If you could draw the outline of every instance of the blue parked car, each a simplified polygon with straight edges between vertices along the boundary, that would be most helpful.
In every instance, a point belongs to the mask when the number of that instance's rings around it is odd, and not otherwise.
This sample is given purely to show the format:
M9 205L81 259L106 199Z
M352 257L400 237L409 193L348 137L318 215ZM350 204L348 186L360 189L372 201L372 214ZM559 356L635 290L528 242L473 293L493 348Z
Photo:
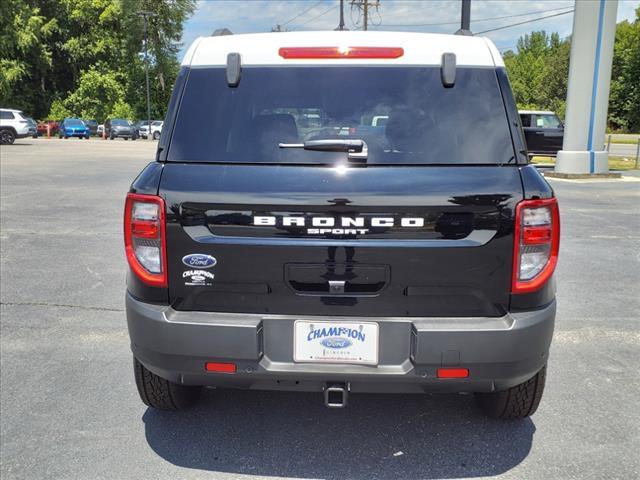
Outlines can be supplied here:
M89 139L91 134L89 128L81 119L73 118L66 118L59 124L59 138L63 138L76 137L82 138Z

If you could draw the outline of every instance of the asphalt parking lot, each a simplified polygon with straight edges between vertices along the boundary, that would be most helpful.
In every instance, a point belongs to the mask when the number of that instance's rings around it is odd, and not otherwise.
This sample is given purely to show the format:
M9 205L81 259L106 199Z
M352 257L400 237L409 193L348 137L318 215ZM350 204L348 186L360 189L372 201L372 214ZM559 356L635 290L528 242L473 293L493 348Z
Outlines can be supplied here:
M145 409L135 390L123 307L126 264L121 238L123 198L132 179L154 155L155 141L26 139L0 148L1 205L0 244L1 267L0 428L2 479L286 478L325 479L499 478L510 479L628 479L640 477L640 185L640 179L585 181L551 180L560 201L563 227L558 278L558 315L545 395L538 413L530 419L511 423L483 419L470 396L452 395L438 396L352 395L347 410L327 410L319 395L276 392L208 391L197 408L175 415Z

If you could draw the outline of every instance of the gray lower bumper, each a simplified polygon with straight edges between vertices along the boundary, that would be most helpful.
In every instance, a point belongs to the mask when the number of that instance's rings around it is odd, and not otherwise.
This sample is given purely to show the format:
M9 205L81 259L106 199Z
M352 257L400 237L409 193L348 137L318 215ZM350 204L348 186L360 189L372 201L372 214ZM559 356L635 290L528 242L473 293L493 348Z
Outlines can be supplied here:
M380 331L379 366L312 364L293 363L293 321L302 319L328 320L322 317L220 313L176 311L170 307L143 303L127 294L126 303L128 325L134 354L149 370L173 382L186 384L261 389L320 391L327 382L348 382L352 391L371 392L441 392L501 390L522 382L533 376L546 362L553 331L555 315L555 301L542 309L528 312L510 313L502 317L424 318L412 317L330 318L334 320L378 322ZM436 379L437 368L460 366L470 369L467 379ZM236 374L205 373L204 365L207 361L236 363Z

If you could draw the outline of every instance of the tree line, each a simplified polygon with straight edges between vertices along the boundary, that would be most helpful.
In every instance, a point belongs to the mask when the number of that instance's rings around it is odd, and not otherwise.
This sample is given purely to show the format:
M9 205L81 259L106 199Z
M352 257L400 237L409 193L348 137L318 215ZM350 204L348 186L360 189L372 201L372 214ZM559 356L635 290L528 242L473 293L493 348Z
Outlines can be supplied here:
M515 51L509 50L503 54L518 107L522 109L536 109L553 110L564 119L569 69L571 38L561 39L557 33L548 34L544 31L535 31L520 37ZM623 21L617 24L615 39L608 116L608 125L611 130L625 132L640 132L640 6L636 11L636 17L633 22Z
M145 85L143 20L137 13L143 11L153 12L148 25L152 118L163 118L179 67L177 59L184 23L195 9L196 0L0 0L0 106L23 109L29 115L39 119L60 119L70 115L102 121L109 116L127 118L146 118L146 89Z

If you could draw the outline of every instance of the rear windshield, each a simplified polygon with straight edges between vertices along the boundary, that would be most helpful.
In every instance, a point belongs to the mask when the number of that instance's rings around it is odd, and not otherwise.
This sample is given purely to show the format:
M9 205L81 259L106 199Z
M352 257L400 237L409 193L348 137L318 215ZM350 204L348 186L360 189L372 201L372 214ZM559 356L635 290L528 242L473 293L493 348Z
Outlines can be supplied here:
M494 70L485 68L457 68L455 87L447 89L442 85L440 67L250 67L243 69L240 84L235 88L228 87L224 68L198 68L190 71L178 112L167 158L171 161L188 162L281 163L329 163L344 159L347 154L279 148L279 143L301 143L308 140L331 139L362 139L368 147L368 164L483 164L506 163L515 159L504 106Z

